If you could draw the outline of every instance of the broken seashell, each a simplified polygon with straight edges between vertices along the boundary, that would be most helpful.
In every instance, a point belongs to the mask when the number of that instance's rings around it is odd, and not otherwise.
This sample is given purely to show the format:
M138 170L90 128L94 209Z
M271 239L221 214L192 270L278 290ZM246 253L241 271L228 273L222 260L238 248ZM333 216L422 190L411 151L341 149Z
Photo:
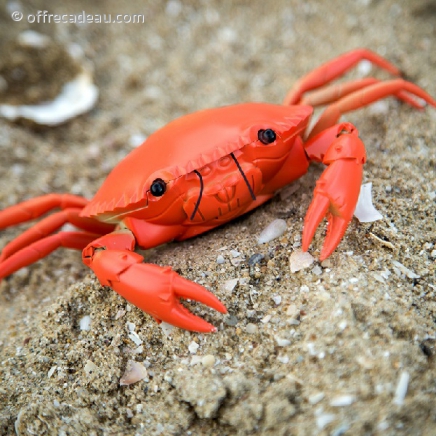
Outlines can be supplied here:
M148 375L147 370L143 364L135 361L129 360L127 364L126 370L120 380L120 386L126 386L137 382L147 377Z
M84 60L82 51L73 46L65 47L48 36L31 30L27 30L18 35L16 39L7 43L1 50L0 65L0 116L12 121L19 119L25 119L40 125L52 126L64 123L70 119L88 111L95 105L98 97L98 89L93 83L91 70Z
M358 200L354 214L360 222L372 222L383 219L383 216L377 211L373 205L372 200L372 183L362 184Z

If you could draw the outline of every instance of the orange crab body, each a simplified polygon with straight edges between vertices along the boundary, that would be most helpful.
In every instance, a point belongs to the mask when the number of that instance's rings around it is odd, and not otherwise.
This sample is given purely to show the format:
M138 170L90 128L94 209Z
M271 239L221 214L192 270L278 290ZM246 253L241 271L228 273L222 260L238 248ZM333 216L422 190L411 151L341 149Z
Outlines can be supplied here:
M283 105L249 103L200 111L177 119L156 132L115 167L92 200L66 194L51 194L30 200L0 211L0 229L35 218L55 208L62 210L48 216L7 245L0 256L0 279L45 256L58 247L81 249L84 263L92 269L102 284L110 287L159 321L163 320L184 329L207 332L216 330L213 326L191 313L178 301L181 297L199 301L223 313L227 310L216 297L204 288L179 276L169 268L144 263L142 256L134 252L136 247L150 248L169 241L186 239L217 227L257 207L272 197L277 190L302 176L311 161L323 162L327 167L317 184L305 221L302 244L306 251L319 224L326 215L329 222L329 229L320 259L328 257L338 245L352 217L358 198L366 156L363 142L359 139L357 129L350 123L338 123L341 115L393 94L416 108L422 107L415 96L436 107L436 101L414 84L400 79L381 82L371 77L338 85L328 84L364 58L398 76L398 70L384 59L366 49L358 49L341 56L323 65L299 80L286 97ZM307 128L315 106L328 105L312 129ZM80 230L73 232L53 232L69 221ZM303 94L315 89L308 97Z
M220 108L205 110L177 119L152 135L119 164L108 177L94 198L80 214L107 222L118 223L122 221L130 228L129 224L138 220L156 230L160 226L162 231L161 238L152 245L168 242L168 232L172 239L185 239L220 225L268 200L278 188L291 182L305 173L309 164L301 137L314 110L309 106L290 106L250 103ZM276 140L270 144L263 144L258 137L258 131L274 129ZM150 189L154 181L163 181L166 192L160 196L153 195ZM150 242L144 233L142 247L150 248ZM165 143L165 152L161 151ZM286 166L288 160L293 163Z

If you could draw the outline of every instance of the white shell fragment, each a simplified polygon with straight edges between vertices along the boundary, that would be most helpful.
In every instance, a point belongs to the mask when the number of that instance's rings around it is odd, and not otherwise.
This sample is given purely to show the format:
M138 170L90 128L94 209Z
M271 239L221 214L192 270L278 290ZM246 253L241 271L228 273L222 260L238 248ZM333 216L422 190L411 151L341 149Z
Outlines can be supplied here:
M83 369L84 369L85 373L89 375L98 371L98 368L96 364L90 360L87 360L85 365Z
M330 404L333 407L342 407L351 405L355 400L355 397L352 395L341 395L331 399Z
M234 279L230 279L224 282L221 287L223 291L225 291L229 293L233 292L233 291L237 285L239 280L240 279L236 278Z
M189 344L188 349L191 355L192 354L196 354L199 347L199 344L194 341L193 341Z
M393 260L391 261L394 266L394 267L398 268L399 271L407 277L411 279L417 279L421 277L409 269L399 262L394 260Z
M372 222L383 219L383 216L377 211L373 205L372 200L372 183L362 184L359 196L354 215L360 222Z
M88 111L95 105L98 97L98 89L92 82L91 76L88 72L84 71L73 80L64 85L59 95L52 101L35 105L22 105L18 106L7 104L0 104L0 116L13 121L20 118L24 118L33 121L38 124L43 125L52 126L61 124L68 120Z
M399 380L395 391L393 402L393 403L397 405L402 405L404 401L407 392L410 376L408 372L404 371L400 374Z
M142 363L130 360L129 360L127 364L126 370L120 380L120 386L126 386L132 384L141 380L147 377L148 375L147 371L145 367Z
M50 42L50 38L48 36L32 30L26 30L19 34L17 39L19 44L22 46L32 47L39 48L43 48L47 46Z
M88 331L92 328L90 327L91 323L91 317L88 315L86 315L82 317L79 322L79 326L80 330L84 331Z
M287 228L286 220L281 219L276 219L269 224L261 233L258 238L258 244L261 244L269 242L283 235Z
M315 260L311 254L307 252L303 252L302 250L295 250L291 255L289 259L291 273L294 273L307 268L312 264Z

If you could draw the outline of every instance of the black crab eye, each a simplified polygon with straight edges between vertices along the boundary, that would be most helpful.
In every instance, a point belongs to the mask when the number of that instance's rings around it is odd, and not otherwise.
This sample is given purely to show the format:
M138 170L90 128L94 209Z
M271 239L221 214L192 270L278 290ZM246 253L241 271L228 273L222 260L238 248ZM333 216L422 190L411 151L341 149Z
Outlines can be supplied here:
M166 189L166 185L164 181L162 179L158 178L153 181L150 187L150 191L153 196L158 197L162 196L165 193Z
M270 144L276 140L276 133L271 129L266 129L264 130L259 130L258 133L258 138L264 145Z

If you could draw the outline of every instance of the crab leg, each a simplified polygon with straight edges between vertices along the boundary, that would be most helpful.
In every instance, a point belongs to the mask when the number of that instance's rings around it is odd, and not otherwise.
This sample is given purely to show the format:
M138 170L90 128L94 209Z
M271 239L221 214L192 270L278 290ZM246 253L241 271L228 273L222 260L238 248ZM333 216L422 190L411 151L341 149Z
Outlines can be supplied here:
M29 221L42 215L53 209L58 208L64 209L69 208L79 208L81 209L87 205L89 201L82 197L69 194L58 194L52 193L25 201L0 211L0 229L2 229L28 221Z
M177 327L193 331L204 332L214 332L216 328L201 318L194 315L181 304L179 298L185 298L192 299L207 305L222 313L227 313L225 306L211 293L201 286L182 278L169 267L162 267L143 263L143 256L133 252L135 245L135 238L129 230L119 230L93 241L83 251L83 260L94 272L103 286L109 286L131 303L152 316L159 322L164 321Z
M342 55L325 63L307 74L297 81L285 98L283 104L288 105L298 104L303 94L308 91L318 88L332 81L347 72L362 60L367 60L394 75L400 75L400 71L392 64L372 51L365 49L356 49Z
M353 215L358 198L362 179L363 165L366 160L366 156L364 144L358 137L358 131L351 123L341 123L322 132L306 144L306 151L312 160L321 161L328 166L319 179L314 190L314 197L305 218L302 242L303 251L307 250L318 226L326 215L329 224L326 239L320 255L321 260L327 258L336 248L343 236Z
M380 80L370 77L369 78L359 79L338 84L329 85L313 92L301 98L300 104L305 105L309 105L315 107L333 103L346 96L361 89L365 88L376 83L380 83ZM399 99L418 109L423 108L420 104L403 91L400 91L394 95Z
M88 232L101 235L113 231L115 226L110 224L102 223L94 219L82 217L79 216L81 208L68 208L53 214L40 221L13 240L4 247L0 255L0 262L12 255L14 253L38 240L39 240L51 234L67 223L69 223L79 228Z
M30 245L25 247L14 253L9 257L0 263L0 280L18 270L35 262L51 253L53 251L60 247L82 250L93 240L101 235L98 235L85 232L60 232L39 240Z
M313 128L309 135L309 139L315 136L323 130L328 128L335 124L344 113L352 111L368 105L376 101L384 98L388 96L395 95L399 92L405 91L417 97L422 99L429 104L436 107L436 101L422 89L413 83L400 79L377 83L350 94L327 107Z

